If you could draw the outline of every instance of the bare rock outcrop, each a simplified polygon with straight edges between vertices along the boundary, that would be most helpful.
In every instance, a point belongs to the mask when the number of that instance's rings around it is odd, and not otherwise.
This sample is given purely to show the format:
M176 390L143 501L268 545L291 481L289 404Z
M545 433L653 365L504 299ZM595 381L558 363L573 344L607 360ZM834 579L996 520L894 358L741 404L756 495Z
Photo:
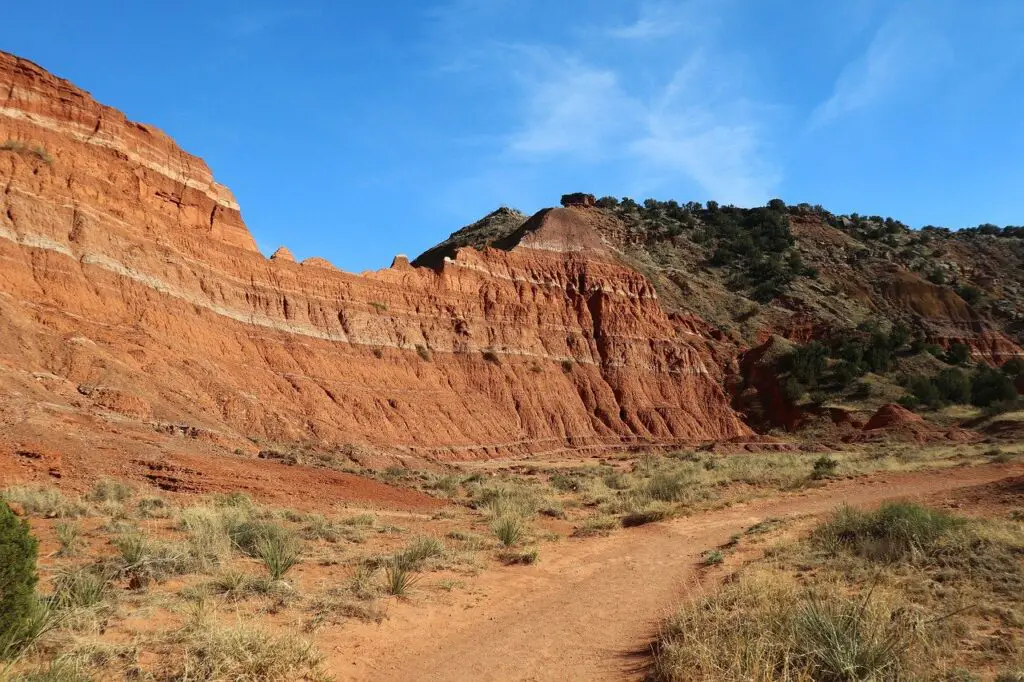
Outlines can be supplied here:
M65 451L100 442L135 452L160 449L165 439L208 434L202 441L248 453L254 441L310 443L326 447L357 444L421 457L467 459L575 449L589 451L750 437L723 391L716 343L698 323L664 313L648 280L609 257L592 220L604 220L599 212L554 208L524 222L511 210L496 216L497 248L454 248L423 268L396 260L395 267L357 276L308 260L300 264L283 248L271 260L260 255L229 190L215 182L207 166L151 126L137 124L26 60L0 53L0 87L9 94L0 107L0 141L19 141L0 153L0 260L0 442L48 439ZM90 398L73 390L78 385L118 387ZM54 378L37 382L34 372Z

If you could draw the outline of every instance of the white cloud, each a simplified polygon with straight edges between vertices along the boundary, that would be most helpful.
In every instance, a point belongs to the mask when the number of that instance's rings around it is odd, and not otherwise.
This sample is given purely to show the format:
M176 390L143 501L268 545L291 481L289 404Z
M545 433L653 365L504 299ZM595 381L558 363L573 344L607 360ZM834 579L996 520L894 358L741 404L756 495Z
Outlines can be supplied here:
M690 31L707 30L717 15L718 5L722 4L722 0L701 0L655 1L641 2L636 20L630 24L613 27L607 30L607 35L621 40L647 41L674 35L682 31Z
M942 35L929 22L926 8L916 12L907 4L895 10L877 31L864 54L846 66L840 74L830 97L816 108L811 117L811 127L819 127L845 115L875 104L896 93L903 87L920 81L949 60L950 52L948 44Z
M635 116L635 105L620 87L617 72L586 65L573 58L556 58L544 51L532 48L535 64L530 75L520 72L519 79L525 93L524 126L508 138L507 152L519 155L540 155L556 153L567 153L593 160L603 157L624 123Z
M618 72L588 65L574 58L558 58L533 47L533 54L540 54L541 71L521 80L526 95L522 127L507 139L505 153L525 162L548 163L554 159L577 163L621 164L630 166L636 175L678 183L680 177L690 178L718 201L748 205L761 204L769 197L781 174L763 160L762 129L757 120L758 108L731 94L719 70L722 64L698 51L666 83L655 88L653 97L645 98L627 91Z

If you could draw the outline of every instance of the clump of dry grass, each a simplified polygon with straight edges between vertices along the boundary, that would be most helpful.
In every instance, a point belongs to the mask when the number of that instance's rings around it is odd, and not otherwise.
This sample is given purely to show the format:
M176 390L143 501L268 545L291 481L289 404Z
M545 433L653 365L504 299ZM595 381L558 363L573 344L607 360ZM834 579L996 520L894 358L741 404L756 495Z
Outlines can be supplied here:
M219 623L214 612L203 602L196 606L186 625L170 635L168 643L181 648L181 654L167 676L172 680L222 680L283 682L299 679L326 679L322 667L323 657L312 644L292 634L273 635L261 629L240 624L224 625Z
M1021 651L1014 645L1015 636L1005 634L1024 628L1024 618L1019 611L1020 594L1024 594L1024 527L1010 522L969 520L912 503L891 503L869 512L840 507L805 540L772 549L762 564L750 565L714 593L685 604L665 626L656 646L655 680L852 680L953 679L951 671L964 666L1019 665ZM1004 633L1001 645L994 647L986 632L994 627Z
M15 486L6 489L3 493L3 497L7 502L19 504L27 514L40 516L46 518L73 518L89 515L89 506L79 500L66 497L61 491L53 487L35 486Z
M922 621L903 608L907 604L877 597L866 591L850 597L836 591L820 595L803 591L791 576L768 571L748 573L739 580L683 606L668 622L659 638L654 665L654 679L675 681L704 680L741 681L899 680L910 670L909 649L917 641Z

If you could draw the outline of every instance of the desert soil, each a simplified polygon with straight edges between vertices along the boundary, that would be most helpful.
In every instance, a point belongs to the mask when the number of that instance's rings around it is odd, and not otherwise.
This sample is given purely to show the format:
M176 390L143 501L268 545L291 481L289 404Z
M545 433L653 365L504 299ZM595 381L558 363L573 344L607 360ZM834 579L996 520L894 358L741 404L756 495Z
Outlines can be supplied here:
M956 492L1024 475L1024 466L1017 464L904 474L883 474L831 483L827 486L618 532L603 538L565 541L545 549L537 565L507 567L487 572L469 582L467 589L453 592L446 603L428 605L396 601L389 607L389 617L382 625L360 624L319 642L328 659L327 667L338 680L642 680L650 659L650 644L660 623L680 601L702 589L710 589L740 557L732 556L722 568L702 568L701 553L726 544L732 536L767 518L788 519L788 530L803 528L841 503L873 506L889 499L928 499L941 504Z

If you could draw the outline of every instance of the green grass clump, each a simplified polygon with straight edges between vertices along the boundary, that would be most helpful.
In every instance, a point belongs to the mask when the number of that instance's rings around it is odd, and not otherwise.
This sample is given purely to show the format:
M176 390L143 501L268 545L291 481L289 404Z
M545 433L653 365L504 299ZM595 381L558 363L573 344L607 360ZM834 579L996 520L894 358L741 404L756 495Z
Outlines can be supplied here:
M265 578L254 576L243 572L231 570L224 570L207 583L207 587L213 593L234 601L240 600L250 596L267 595L274 591L274 585L272 581Z
M12 152L34 157L48 165L52 165L54 160L51 154L42 145L31 145L19 140L9 139L0 144L0 151L5 151Z
M444 552L444 545L438 538L430 536L421 536L412 540L400 553L395 556L395 560L399 561L413 570L420 569L428 559L442 556Z
M620 522L616 517L608 515L603 514L594 516L586 518L581 525L575 529L572 535L575 537L584 537L608 535L613 530L620 526Z
M706 566L711 566L723 563L726 555L720 550L713 550L705 553L702 564Z
M966 520L939 510L930 509L919 504L908 502L890 502L873 511L863 511L847 506L842 507L834 513L830 519L816 530L815 539L822 545L833 550L843 549L870 559L882 561L899 561L932 553L942 541L966 526Z
M92 607L102 603L106 597L110 584L110 577L101 567L84 567L62 571L54 580L54 594L51 601L57 608L62 610Z
M79 552L82 542L80 538L80 527L75 523L71 523L64 522L55 524L54 528L57 539L60 546L57 555L63 557L69 557L74 556Z
M494 521L492 525L492 529L501 544L505 547L512 547L521 540L525 532L525 525L519 517L513 516L503 516Z

